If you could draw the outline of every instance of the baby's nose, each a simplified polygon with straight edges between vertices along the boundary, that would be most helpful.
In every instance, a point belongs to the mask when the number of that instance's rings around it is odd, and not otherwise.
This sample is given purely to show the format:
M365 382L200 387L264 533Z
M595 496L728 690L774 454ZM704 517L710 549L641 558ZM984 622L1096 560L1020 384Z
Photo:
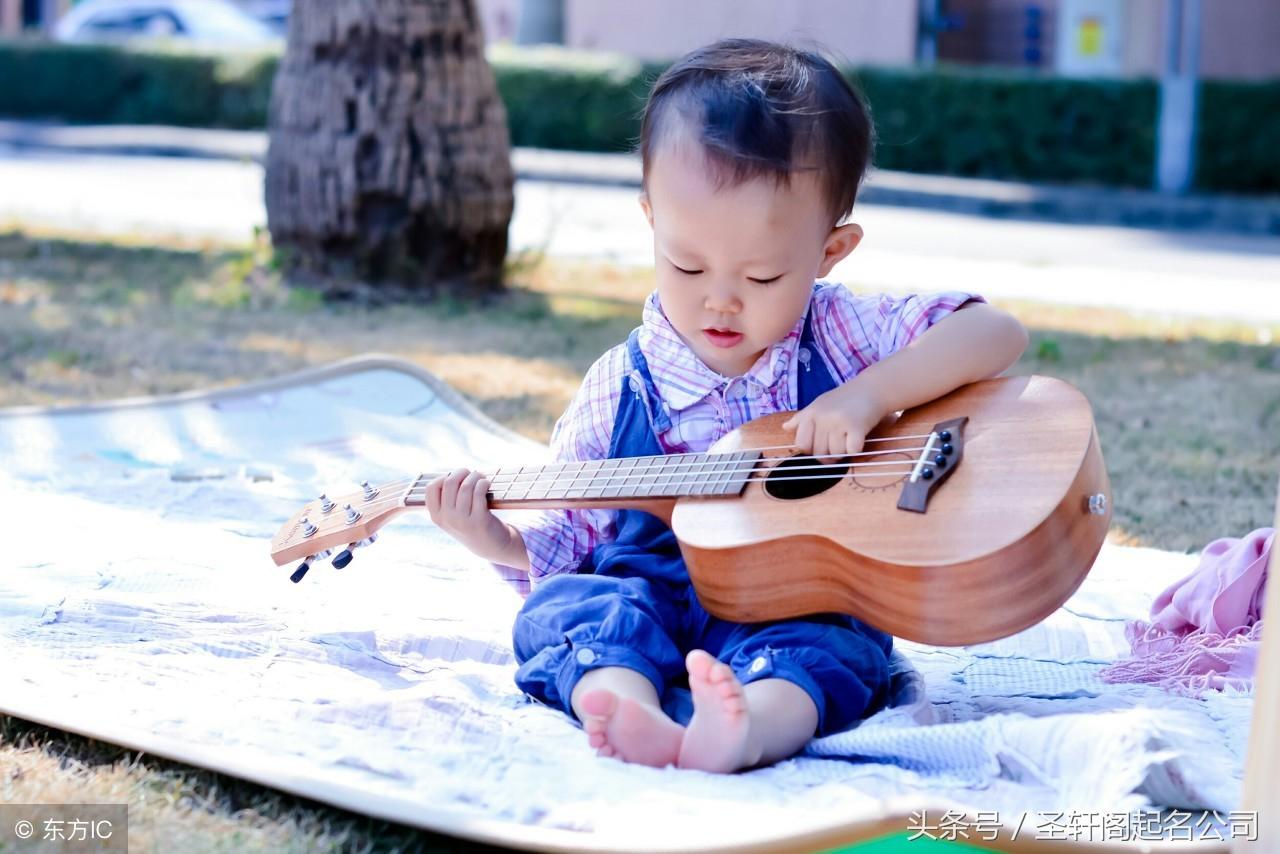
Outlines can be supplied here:
M737 313L741 308L741 302L735 291L729 288L713 288L706 294L705 305L708 310L723 313Z

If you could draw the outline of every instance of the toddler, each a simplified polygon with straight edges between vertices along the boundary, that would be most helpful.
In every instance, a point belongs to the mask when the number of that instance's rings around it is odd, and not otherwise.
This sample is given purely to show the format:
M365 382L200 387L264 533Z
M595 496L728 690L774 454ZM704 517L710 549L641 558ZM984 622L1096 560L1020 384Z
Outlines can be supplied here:
M1015 362L1028 341L1019 322L970 293L952 292L910 297L862 296L821 280L859 244L864 232L848 219L868 160L873 135L867 107L834 65L815 53L753 40L726 40L690 53L659 77L646 104L639 145L644 170L640 204L653 232L656 290L645 303L641 327L595 362L553 434L552 447L559 461L702 452L727 432L769 413L797 410L786 423L798 452L837 457L860 451L867 433L889 413L928 402L964 384L998 374ZM728 772L777 761L799 752L811 737L839 732L885 703L891 637L845 614L823 614L760 624L736 624L711 616L699 604L670 528L641 511L551 511L508 525L486 508L487 479L460 469L430 483L427 500L432 519L477 555L528 572L532 587L513 628L518 686L531 697L577 717L598 754L635 763Z

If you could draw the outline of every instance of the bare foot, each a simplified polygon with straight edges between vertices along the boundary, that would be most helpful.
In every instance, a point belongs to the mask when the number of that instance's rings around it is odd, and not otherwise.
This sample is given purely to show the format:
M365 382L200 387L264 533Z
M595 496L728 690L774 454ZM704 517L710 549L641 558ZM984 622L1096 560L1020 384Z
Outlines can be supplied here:
M608 690L594 690L584 694L580 700L584 729L588 735L589 744L597 750L598 755L618 758L627 762L657 767L676 764L685 728L668 718L660 709L615 694Z
M750 742L750 717L743 687L730 668L702 650L694 650L687 655L686 662L695 713L684 733L678 756L678 767L723 773L732 772L754 764L760 759L758 747L752 756Z

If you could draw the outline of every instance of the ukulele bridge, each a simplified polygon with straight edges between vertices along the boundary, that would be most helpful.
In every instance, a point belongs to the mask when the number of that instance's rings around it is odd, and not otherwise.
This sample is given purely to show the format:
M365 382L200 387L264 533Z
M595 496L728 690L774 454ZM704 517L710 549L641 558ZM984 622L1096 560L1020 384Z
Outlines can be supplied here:
M960 417L935 424L903 488L897 508L925 514L930 496L961 463L964 443L963 429L969 418Z

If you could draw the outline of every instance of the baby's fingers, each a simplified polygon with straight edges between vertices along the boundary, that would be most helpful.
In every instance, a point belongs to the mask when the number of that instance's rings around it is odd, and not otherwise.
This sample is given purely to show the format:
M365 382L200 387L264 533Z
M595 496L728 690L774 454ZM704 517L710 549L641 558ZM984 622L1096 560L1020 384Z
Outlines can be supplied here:
M442 493L444 478L443 476L432 479L426 486L425 491L426 508L434 520L441 509L442 501Z
M474 508L474 498L478 481L482 480L482 475L478 472L472 471L466 475L459 487L455 506L459 514L463 516L469 516Z
M812 420L807 418L797 420L796 435L793 441L794 446L801 452L808 452L812 449L815 432L815 426Z
M441 498L442 506L451 511L456 507L461 484L469 473L467 469L456 469L446 476L443 483Z
M486 477L481 477L477 481L474 487L473 500L471 510L472 516L478 516L488 511L488 494L490 487L490 480Z

